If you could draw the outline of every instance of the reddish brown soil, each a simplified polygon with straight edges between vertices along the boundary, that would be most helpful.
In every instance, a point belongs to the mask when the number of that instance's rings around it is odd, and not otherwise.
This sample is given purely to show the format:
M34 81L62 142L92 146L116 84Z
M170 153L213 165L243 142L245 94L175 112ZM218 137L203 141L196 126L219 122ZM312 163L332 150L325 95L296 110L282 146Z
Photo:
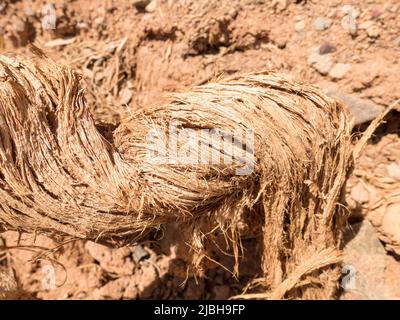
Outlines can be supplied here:
M182 90L190 86L204 83L222 75L271 69L291 74L297 80L328 86L334 85L344 92L385 107L400 97L400 3L396 0L359 2L350 1L238 0L213 1L209 0L154 0L147 8L137 8L134 1L113 1L75 0L55 1L57 24L55 30L43 30L42 25L44 0L6 1L0 3L0 52L24 52L28 43L33 42L55 60L74 67L82 73L88 99L92 103L97 122L117 124L121 116L146 105L163 101L166 92ZM54 241L42 236L24 235L20 238L16 232L5 232L0 238L9 248L18 244L38 246L14 248L0 253L0 268L16 277L23 298L44 299L147 299L151 298L174 299L225 299L240 292L249 279L257 277L256 248L251 248L251 241L245 242L247 248L239 279L234 279L229 272L220 267L208 270L204 278L196 278L188 273L182 250L169 235L160 241L121 249L110 249L91 242L77 241L58 247ZM349 182L348 197L352 223L366 218L370 220L390 256L384 253L386 283L391 284L386 297L400 298L400 288L394 280L400 278L400 262L396 261L400 245L400 223L389 230L383 228L385 212L376 208L377 199L380 207L389 201L400 207L399 183L400 179L400 114L394 110L390 115L388 123L381 127L356 164L356 173ZM309 58L312 50L327 53L322 55L338 68L345 64L348 72L323 74L310 64ZM352 34L342 26L345 3L358 12L356 33ZM319 16L330 22L319 31L315 24ZM47 281L53 269L55 277L55 285ZM58 248L51 252L46 251L37 259L43 248ZM61 45L53 40L73 39ZM228 259L222 263L228 266L233 263ZM394 215L400 216L400 208Z

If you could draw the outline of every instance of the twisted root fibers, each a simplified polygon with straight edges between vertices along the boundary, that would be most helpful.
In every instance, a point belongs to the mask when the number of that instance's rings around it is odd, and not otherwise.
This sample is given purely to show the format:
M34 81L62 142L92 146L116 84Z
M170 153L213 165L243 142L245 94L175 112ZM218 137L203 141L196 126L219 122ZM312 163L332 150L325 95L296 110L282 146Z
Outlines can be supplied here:
M331 298L334 294L338 284L340 255L339 246L346 215L342 207L344 183L353 161L350 146L350 121L343 105L324 95L317 87L297 83L273 72L237 76L200 86L173 96L167 104L146 108L123 120L107 140L97 128L87 106L77 73L48 59L39 49L33 48L35 55L29 58L0 56L0 225L3 230L18 230L22 232L41 232L53 237L65 235L107 243L114 246L126 245L171 222L182 224L182 232L195 253L194 263L198 268L218 234L223 236L237 261L241 255L240 239L248 233L261 241L263 278L258 282L266 293L253 298ZM177 134L190 133L192 144L202 146L206 153L222 158L228 155L226 148L216 149L212 142L216 132L231 136L235 130L253 133L255 138L250 147L244 143L231 146L246 156L254 155L254 166L249 173L239 175L237 170L243 163L239 157L229 161L217 161L205 163L188 163L177 161L151 161L148 156L151 148L148 140L149 132L158 132L165 145L171 144L170 123L175 123ZM201 156L194 147L194 156Z

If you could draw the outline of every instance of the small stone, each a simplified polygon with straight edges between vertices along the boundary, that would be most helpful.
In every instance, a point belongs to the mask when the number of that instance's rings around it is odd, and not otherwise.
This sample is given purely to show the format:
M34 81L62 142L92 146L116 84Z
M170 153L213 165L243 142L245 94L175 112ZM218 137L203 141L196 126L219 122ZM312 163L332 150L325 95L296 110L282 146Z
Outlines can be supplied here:
M341 7L342 11L343 12L348 15L354 18L358 18L360 14L360 12L355 8L351 5L345 5Z
M380 31L378 27L374 25L373 25L366 29L366 30L368 37L373 38L374 38L374 39L379 37L380 35Z
M393 178L397 180L400 180L400 165L394 162L391 162L387 167L388 175Z
M137 263L142 260L149 257L149 253L145 250L144 249L141 245L137 245L132 248L132 255L135 262Z
M275 43L278 48L280 49L284 49L286 47L287 41L284 37L280 37L276 39L275 38Z
M354 121L354 125L358 125L372 120L376 118L384 109L382 106L377 105L369 100L361 99L354 95L347 94L341 91L337 87L330 85L322 84L320 85L324 88L324 92L329 96L335 99L342 101L349 109L350 114ZM352 199L360 202L360 199L356 197ZM365 192L365 188L361 185L360 188Z
M313 68L319 72L320 74L324 75L328 74L333 64L332 59L330 55L320 55L319 53L319 49L318 47L316 48L312 48L308 58L308 64Z
M305 24L304 20L300 20L302 21L298 21L295 25L295 31L299 33L303 32L305 28Z
M376 79L380 77L381 70L380 66L381 65L377 62L373 63L370 63L368 67L360 65L356 65L356 68L355 73L357 73L353 75L353 79L350 85L351 89L355 92L359 92L367 88L371 87Z
M331 20L323 17L319 17L315 19L314 24L314 29L317 31L323 31L327 29L331 26L332 22Z
M359 13L353 6L349 5L344 5L342 8L342 12L346 14L342 19L341 22L342 27L348 31L354 37L357 33L358 28L357 21L358 20L356 20L359 15Z
M337 65L336 63L330 71L329 74L330 78L331 77L334 79L342 79L345 75L351 68L351 65L349 64L337 63Z
M400 36L398 37L394 40L394 44L398 47L400 47Z
M352 36L356 36L357 35L358 27L357 29L357 24L355 21L353 22L348 25L348 31Z
M328 54L336 51L336 47L335 46L328 43L326 43L322 44L319 48L319 54L322 55Z
M385 299L385 274L386 260L385 262L386 253L384 248L380 241L377 233L373 226L366 220L360 223L354 224L347 231L344 236L344 264L342 270L342 274L341 285L344 290L344 294L340 299Z
M229 16L233 19L235 19L237 17L238 13L238 11L236 9L232 8L231 8L228 13Z
M145 7L145 11L151 13L155 11L157 7L157 2L158 1L154 0L152 1Z
M137 9L144 10L149 3L150 3L150 0L132 0L132 3Z

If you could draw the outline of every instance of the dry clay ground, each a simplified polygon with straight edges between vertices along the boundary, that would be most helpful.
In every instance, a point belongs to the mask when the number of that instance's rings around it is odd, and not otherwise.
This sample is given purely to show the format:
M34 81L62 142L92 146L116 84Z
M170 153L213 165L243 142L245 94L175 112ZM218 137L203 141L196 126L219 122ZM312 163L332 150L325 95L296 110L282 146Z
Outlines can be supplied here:
M286 72L298 80L317 84L362 99L361 114L369 108L381 110L400 97L400 4L399 0L363 1L226 0L222 1L164 0L99 1L77 0L47 2L42 0L2 0L0 4L0 51L24 53L28 43L33 42L55 60L75 67L82 75L87 96L99 125L110 123L117 125L121 116L126 116L131 110L162 101L166 92L204 83L221 75L270 69ZM21 290L14 297L38 299L146 299L151 298L174 299L224 299L241 292L243 286L259 272L251 240L245 241L245 257L240 267L240 278L235 279L221 267L208 270L203 278L196 278L187 272L184 249L179 243L179 232L172 227L167 229L162 239L120 249L112 249L90 242L80 241L66 242L62 246L45 237L7 232L0 236L0 244L10 248L0 252L0 268L11 283L15 282ZM345 248L346 257L340 298L400 298L400 181L400 117L399 108L391 113L357 161L353 175L348 184L348 203L351 227ZM55 29L46 29L42 22L50 14L56 17ZM233 261L221 256L221 262L229 268ZM366 128L355 128L355 134Z

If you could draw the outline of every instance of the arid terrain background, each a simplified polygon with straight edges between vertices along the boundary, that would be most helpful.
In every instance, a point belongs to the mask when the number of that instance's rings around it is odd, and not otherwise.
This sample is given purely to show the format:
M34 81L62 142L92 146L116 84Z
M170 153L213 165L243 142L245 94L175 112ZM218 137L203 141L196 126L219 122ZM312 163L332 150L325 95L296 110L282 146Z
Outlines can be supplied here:
M320 85L348 103L358 104L361 116L380 111L400 97L400 2L396 0L375 1L215 0L122 0L118 1L74 0L55 1L31 0L1 0L0 5L0 53L24 53L31 41L56 61L73 67L81 73L87 96L98 124L107 123L118 124L120 118L143 106L161 102L167 94L223 76L241 72L275 70L289 74L296 80ZM186 263L179 247L179 231L172 228L162 239L119 249L111 249L92 242L76 241L59 244L46 237L8 232L0 234L0 246L7 246L0 253L0 269L21 288L17 297L35 299L225 299L242 292L244 285L260 273L254 257L257 253L250 240L244 243L246 249L238 280L221 267L208 270L205 278L197 278L187 273ZM350 218L344 251L345 259L339 299L400 298L400 106L379 128L357 161L348 185L347 199ZM355 137L366 128L364 124L353 129ZM227 259L225 266L233 263Z

